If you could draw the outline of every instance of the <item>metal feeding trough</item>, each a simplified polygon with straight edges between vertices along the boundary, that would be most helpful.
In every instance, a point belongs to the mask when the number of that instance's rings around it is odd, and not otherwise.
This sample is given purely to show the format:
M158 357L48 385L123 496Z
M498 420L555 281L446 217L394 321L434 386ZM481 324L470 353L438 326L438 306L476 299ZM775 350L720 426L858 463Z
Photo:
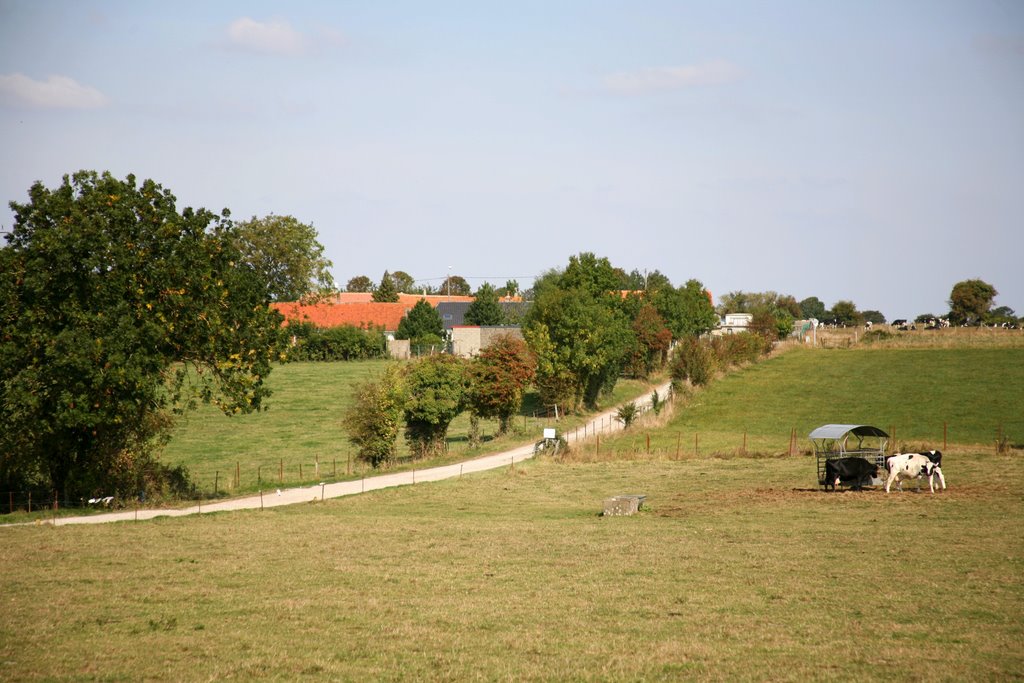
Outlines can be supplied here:
M823 486L825 471L825 463L829 460L851 457L861 457L884 470L886 453L889 435L881 429L870 425L828 424L814 429L808 437L813 443L815 452L818 483ZM873 478L870 485L879 485L883 482L877 478Z

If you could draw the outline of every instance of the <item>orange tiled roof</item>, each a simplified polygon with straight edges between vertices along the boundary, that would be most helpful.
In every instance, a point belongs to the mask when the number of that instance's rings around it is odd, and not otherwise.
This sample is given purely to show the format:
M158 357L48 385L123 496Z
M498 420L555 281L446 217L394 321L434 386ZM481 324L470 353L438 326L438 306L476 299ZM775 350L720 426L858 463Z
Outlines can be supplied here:
M363 328L380 327L387 331L396 331L400 321L411 308L413 304L397 303L382 303L370 302L337 304L327 303L304 305L296 303L275 303L270 306L285 316L286 321L310 322L319 327L335 327L347 325Z

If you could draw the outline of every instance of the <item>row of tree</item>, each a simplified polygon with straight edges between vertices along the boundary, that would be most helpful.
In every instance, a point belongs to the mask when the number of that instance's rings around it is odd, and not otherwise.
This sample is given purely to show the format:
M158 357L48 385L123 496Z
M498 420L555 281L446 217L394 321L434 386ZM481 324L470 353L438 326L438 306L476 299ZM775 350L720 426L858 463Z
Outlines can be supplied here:
M721 298L718 308L719 314L736 313L749 313L753 315L752 328L761 332L774 329L779 338L785 338L793 328L793 322L798 319L813 319L838 325L855 326L867 323L880 324L887 322L886 316L876 310L859 311L851 300L839 300L828 310L822 301L814 296L798 301L792 295L781 295L773 291L759 292L729 292ZM927 313L917 316L916 322L924 322L942 317L957 325L997 324L1018 322L1015 312L1007 306L993 307L997 291L992 285L978 278L956 283L952 288L948 302L951 310L942 316Z
M468 410L471 417L471 444L479 441L479 419L496 418L499 422L499 434L507 433L513 416L519 411L525 391L534 378L535 359L522 341L509 336L502 336L470 361L446 354L429 355L407 364L389 366L381 376L356 387L353 403L344 415L343 421L352 443L356 446L359 456L375 467L387 465L395 458L398 436L404 425L405 437L414 456L423 457L440 454L445 450L448 427L459 414Z

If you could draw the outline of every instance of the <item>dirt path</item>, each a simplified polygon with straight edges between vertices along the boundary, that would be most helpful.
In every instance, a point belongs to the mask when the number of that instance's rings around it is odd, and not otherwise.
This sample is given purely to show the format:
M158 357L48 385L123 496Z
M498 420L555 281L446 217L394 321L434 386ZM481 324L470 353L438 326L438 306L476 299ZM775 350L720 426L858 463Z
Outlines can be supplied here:
M269 491L261 494L175 509L144 509L85 516L56 518L48 522L56 525L95 524L119 521L131 521L152 519L158 517L173 517L235 510L267 508L341 497L386 488L441 480L510 465L533 457L533 442L502 452L450 465L370 477L359 480ZM582 426L562 435L571 445L604 434L620 431L623 425L615 420L617 407L604 411ZM650 394L634 399L639 406L650 405ZM669 383L654 388L662 396L667 395Z

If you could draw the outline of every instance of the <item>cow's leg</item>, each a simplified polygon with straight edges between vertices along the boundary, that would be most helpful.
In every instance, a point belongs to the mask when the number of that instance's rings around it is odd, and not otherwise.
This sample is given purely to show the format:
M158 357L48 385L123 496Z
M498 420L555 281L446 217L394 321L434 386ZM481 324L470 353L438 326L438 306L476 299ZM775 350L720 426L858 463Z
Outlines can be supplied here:
M892 483L895 478L895 472L891 472L886 480L885 487L885 491L887 494L890 492L890 488Z
M941 487L944 491L946 488L946 484L944 480L944 477L940 466L933 469L933 473L937 474L938 476Z

